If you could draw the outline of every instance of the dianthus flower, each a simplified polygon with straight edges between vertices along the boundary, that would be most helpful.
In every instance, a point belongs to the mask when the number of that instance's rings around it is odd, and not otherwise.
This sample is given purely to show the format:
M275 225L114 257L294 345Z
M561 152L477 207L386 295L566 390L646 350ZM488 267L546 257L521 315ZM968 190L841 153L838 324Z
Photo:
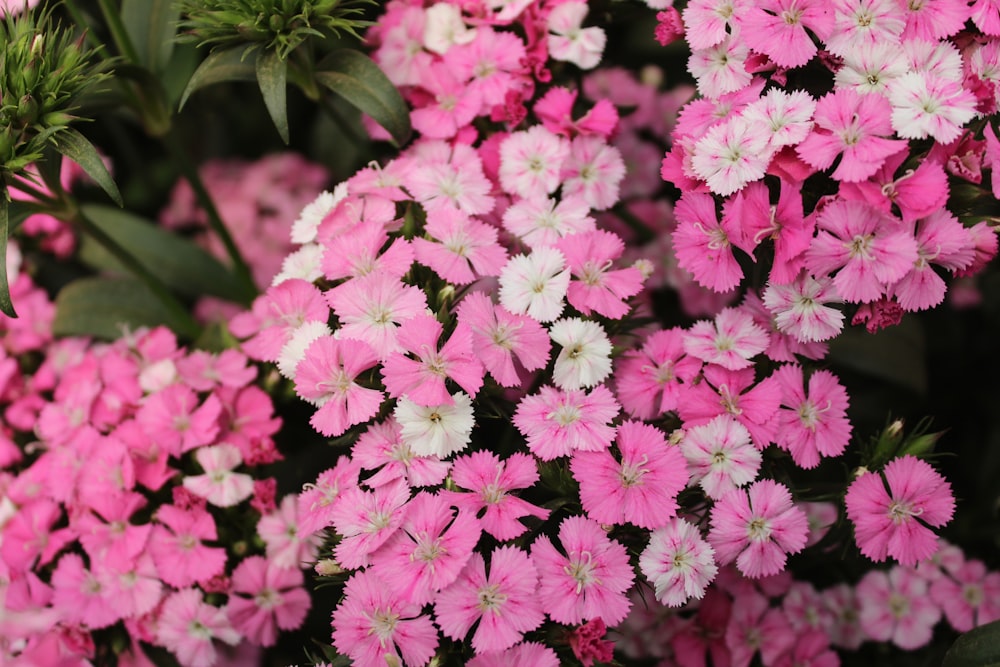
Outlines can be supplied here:
M878 641L891 641L901 648L911 650L924 646L931 640L933 629L941 617L941 610L928 593L928 582L909 568L897 566L887 572L883 570L870 570L855 587L860 610L859 619L864 632L868 638Z
M709 498L720 499L731 491L756 479L762 459L761 453L752 445L749 431L729 415L719 415L707 423L688 429L680 445L680 450L687 461L691 484L699 484Z
M612 420L618 415L620 408L612 393L603 385L598 385L588 394L582 390L561 391L551 386L542 387L537 394L522 398L513 417L513 423L526 439L528 449L539 458L546 461L570 454L574 451L600 451L610 446L615 434L615 427L611 426Z
M265 647L274 645L277 640L278 630L294 630L301 626L311 605L309 594L303 587L304 580L302 572L298 567L283 569L261 556L252 556L240 562L232 573L232 588L226 610L231 623L249 642Z
M692 598L701 599L718 571L712 547L704 540L697 528L681 518L674 518L651 534L649 543L640 556L639 565L642 572L653 585L656 597L662 604L674 607L680 606Z
M847 515L855 525L856 541L863 554L878 562L884 561L889 555L904 565L913 565L933 555L938 548L937 537L930 527L941 527L951 519L955 504L949 483L927 463L910 455L906 455L888 462L883 473L865 473L852 482L845 497Z

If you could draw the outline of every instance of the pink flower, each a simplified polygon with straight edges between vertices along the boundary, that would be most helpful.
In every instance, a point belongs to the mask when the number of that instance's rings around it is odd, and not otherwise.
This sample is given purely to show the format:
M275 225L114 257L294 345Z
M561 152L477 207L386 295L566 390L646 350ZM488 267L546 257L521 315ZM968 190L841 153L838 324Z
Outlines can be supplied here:
M680 445L680 450L687 461L691 484L699 484L709 498L717 500L737 488L745 485L756 479L762 459L760 452L752 445L749 431L729 415L722 414L707 423L688 429Z
M156 641L175 654L182 667L211 667L216 661L217 655L213 640L217 639L234 646L241 640L241 634L232 628L224 610L205 603L199 590L188 588L176 592L166 599L160 611L156 628Z
M819 465L821 455L832 457L839 456L849 443L852 427L846 415L849 400L846 391L833 374L823 369L814 371L808 381L808 392L803 389L803 369L797 365L783 365L773 375L782 387L782 408L778 409L776 443L783 449L790 452L795 463L804 468L813 468Z
M571 0L554 7L548 17L547 24L549 32L547 45L551 59L571 62L583 69L592 69L600 62L606 41L606 35L600 27L582 27L582 23L588 12L588 5L584 2Z
M423 231L432 238L414 238L412 242L417 260L431 268L443 279L456 285L470 284L482 276L497 276L507 260L507 253L497 241L497 229L454 209L446 208L429 215Z
M580 501L589 517L602 524L622 524L628 522L643 528L653 529L663 525L677 512L676 496L686 485L688 480L683 457L678 447L667 445L665 436L656 428L642 422L625 421L618 428L616 443L622 461L616 460L608 450L574 453L570 466L573 476L580 485Z
M556 245L565 258L573 278L568 287L566 300L586 317L595 312L610 319L620 319L629 313L630 307L625 301L640 292L643 284L642 274L635 268L612 269L613 262L621 257L625 247L621 238L611 232L597 230L569 235L559 240Z
M221 405L217 397L210 395L202 404L198 406L198 395L190 388L181 384L174 384L150 396L139 410L137 420L146 432L171 454L177 456L196 447L213 443L215 437L219 429L218 421L221 411Z
M692 326L684 340L684 349L686 353L708 363L719 365L729 370L737 370L750 367L752 358L768 348L768 334L754 322L752 315L743 309L733 308L726 308L719 313L713 322L702 320Z
M70 553L61 557L52 575L52 606L60 612L61 620L67 623L85 624L93 630L113 625L122 616L105 594L104 586L92 572L87 569L80 554Z
M529 450L541 459L546 461L570 454L575 451L600 451L610 446L616 430L610 425L620 408L613 395L604 385L598 385L588 395L584 390L563 391L547 386L541 388L537 394L523 398L519 404L513 418L513 423L526 439Z
M951 519L954 509L954 500L949 483L927 463L910 455L906 455L888 462L883 473L866 473L854 480L848 489L845 499L848 517L855 525L856 541L863 554L878 562L884 561L888 555L896 558L902 565L913 565L933 555L937 548L937 539L930 527L941 527Z
M366 470L378 470L375 474L365 480L365 485L372 489L401 479L410 487L437 485L444 481L448 474L450 465L434 456L417 456L409 445L401 440L401 426L394 419L390 418L385 421L373 424L359 437L352 450L352 461Z
M559 667L560 663L557 655L554 650L535 642L525 642L500 652L477 655L466 663L466 667Z
M321 472L314 483L306 484L297 497L299 529L302 535L310 535L330 525L332 521L331 514L334 505L341 493L348 489L357 487L361 464L347 456L340 456L334 467Z
M767 597L751 588L745 589L734 596L731 616L725 630L725 643L730 650L732 667L749 667L755 655L760 652L761 664L771 665L784 652L794 644L795 633L788 622L786 616L780 608L771 607Z
M272 646L276 643L278 630L294 630L300 627L304 621L311 604L309 595L303 586L304 580L302 572L298 567L283 569L261 556L251 556L241 562L232 573L232 587L226 611L235 629L252 643L261 646Z
M650 419L668 411L677 409L682 386L681 382L691 382L702 366L702 361L683 353L683 331L677 327L667 330L656 331L646 338L640 350L629 350L620 358L614 374L616 394L624 409L633 417L640 419Z
M639 557L639 566L642 572L653 585L656 597L662 604L674 607L680 606L693 597L701 600L718 571L712 547L703 539L697 528L681 518L674 518L650 534L650 541Z
M732 250L731 235L738 235L738 229L728 229L728 219L721 226L718 220L713 197L709 194L688 191L684 194L674 210L679 223L671 239L679 265L691 273L700 285L722 293L737 286L744 276L737 262Z
M531 488L539 479L535 458L522 453L513 453L504 461L489 451L477 451L468 455L457 457L452 464L451 478L456 486L471 491L467 493L445 491L439 492L456 507L475 515L483 514L479 519L484 531L501 541L512 540L528 530L518 519L531 516L544 520L549 516L550 511L534 506L511 492L517 489Z
M915 235L918 246L918 258L909 272L893 285L892 292L903 308L908 311L921 310L939 305L944 299L946 288L945 281L932 269L931 264L941 266L956 273L972 264L975 256L975 240L972 231L964 226L943 207L916 223Z
M372 555L372 570L404 599L417 604L425 604L433 600L437 592L449 586L457 577L469 559L481 535L481 526L473 514L462 510L453 511L447 499L422 491L408 502L400 528L384 546Z
M544 620L545 615L536 593L537 583L536 569L527 553L513 546L501 546L492 551L489 576L483 557L478 553L473 553L456 581L437 595L434 605L436 618L443 634L457 641L464 641L471 627L480 621L470 643L477 654L492 653L510 648L522 639L523 633L536 629Z
M378 357L372 348L364 341L348 339L337 339L332 336L320 336L306 348L304 359L297 364L295 372L295 385L297 394L319 408L310 419L310 424L321 434L328 437L341 435L350 427L367 421L378 413L385 394L379 390L363 387L355 382L358 376L377 365Z
M711 527L708 539L715 550L720 564L724 565L735 561L739 570L748 577L757 578L779 573L784 570L787 555L799 552L805 545L808 534L808 522L804 513L793 504L791 495L786 486L765 478L754 483L746 491L739 489L732 491L716 503L711 511Z
M278 507L260 518L257 525L257 533L264 542L268 562L281 569L301 568L302 564L314 561L319 540L314 538L312 534L300 530L298 526L298 502L295 494L287 494Z
M160 579L177 588L183 588L209 579L224 572L226 561L225 548L206 546L202 541L216 541L218 536L213 518L206 510L194 508L187 510L171 505L163 505L156 511L156 518L160 525L154 525L147 548L153 557Z
M766 55L779 66L789 68L802 67L818 52L807 32L807 28L820 35L825 35L828 21L824 8L814 0L768 0L761 3L750 3L740 20L741 33L751 48Z
M727 196L739 190L749 183L762 179L773 154L768 145L769 137L757 131L756 127L741 117L734 117L710 128L695 144L691 160L692 169L697 176L706 182L712 193Z
M928 583L911 569L897 566L887 572L883 570L871 570L857 583L856 592L860 611L859 618L861 626L868 638L878 641L891 641L902 649L912 650L925 645L931 640L933 629L941 617L941 611L928 594Z
M590 207L596 210L606 210L615 204L619 197L619 185L626 173L626 166L618 149L608 144L604 138L599 136L578 136L573 139L570 146L570 152L562 167L562 196L581 196Z
M526 198L541 197L552 193L559 186L561 169L570 152L569 142L541 126L533 126L527 130L513 133L506 137L500 145L500 161L499 176L501 185L506 192Z
M370 492L357 487L349 488L341 494L339 502L333 504L329 513L330 521L342 539L334 549L334 555L342 566L351 570L370 565L369 555L381 547L399 528L403 521L406 505L410 498L409 488L401 481L378 487Z
M384 667L387 663L386 656L394 657L398 665L401 660L409 667L419 667L427 664L434 654L438 644L437 630L429 618L421 614L420 605L407 602L395 589L369 570L354 574L344 587L344 597L332 615L333 643L340 652L350 657L358 667Z
M603 639L608 629L601 618L596 618L578 627L570 634L569 643L575 657L582 662L583 667L592 667L595 660L605 663L611 662L614 658L614 642Z
M963 126L977 114L975 96L959 83L943 76L936 76L927 72L910 72L892 81L888 86L888 98L893 107L891 118L892 126L898 136L908 139L918 139L930 137L943 144L949 143L959 138L963 131Z
M531 547L531 555L539 575L538 597L543 607L554 621L571 625L598 618L613 626L624 620L631 605L625 593L632 585L634 577L627 552L621 544L610 539L596 522L581 516L570 516L563 520L559 529L559 536L565 555L556 549L546 535L537 538Z
M793 336L800 342L804 343L829 340L839 334L843 327L843 312L825 304L842 302L833 285L833 280L827 277L815 278L803 271L796 280L787 285L768 284L763 293L763 303L774 316L775 324L780 332Z
M386 227L382 223L365 221L352 227L349 234L345 233L328 242L321 260L321 266L324 276L331 281L355 277L360 277L379 270L399 279L410 269L414 259L414 247L404 239L396 237L389 246L383 250L389 237Z
M242 464L242 456L235 446L225 443L197 449L194 455L205 474L184 477L183 482L184 488L205 499L213 505L220 507L231 507L250 497L253 492L253 479L249 474L233 472L235 468Z
M329 310L319 289L305 280L291 279L269 288L266 293L255 300L251 312L243 313L235 317L231 323L232 333L241 338L252 337L241 345L250 358L276 362L282 348L287 342L293 331L307 321L327 321Z
M970 559L949 575L940 577L931 584L930 593L933 600L942 610L951 626L958 632L967 632L975 627L989 623L1000 618L1000 572L987 572L984 562Z

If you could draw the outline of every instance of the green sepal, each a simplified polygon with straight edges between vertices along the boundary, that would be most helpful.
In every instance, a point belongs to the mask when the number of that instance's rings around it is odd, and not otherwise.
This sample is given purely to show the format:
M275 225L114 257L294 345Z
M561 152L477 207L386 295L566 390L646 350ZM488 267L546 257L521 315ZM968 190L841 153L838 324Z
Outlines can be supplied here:
M360 52L352 49L339 49L332 52L317 65L316 79L319 83L340 96L369 116L387 130L399 146L405 144L412 131L408 107L397 89L372 59Z

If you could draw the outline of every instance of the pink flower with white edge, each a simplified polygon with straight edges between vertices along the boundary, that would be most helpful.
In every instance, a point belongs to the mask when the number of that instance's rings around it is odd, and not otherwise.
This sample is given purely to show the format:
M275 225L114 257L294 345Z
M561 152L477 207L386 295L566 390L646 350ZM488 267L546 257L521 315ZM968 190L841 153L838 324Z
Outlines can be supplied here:
M746 490L738 489L730 492L718 501L711 510L711 527L708 540L715 550L719 564L725 565L735 561L738 569L747 577L758 578L776 574L784 570L788 554L798 553L805 545L808 533L808 522L804 513L793 504L791 495L786 486L765 478L754 483Z
M681 518L673 518L665 525L651 533L649 543L640 556L639 565L642 572L653 585L656 598L663 604L672 607L681 606L692 598L702 599L708 586L713 580L718 571L712 547L705 541L696 527Z
M435 456L442 459L466 448L471 440L471 431L475 424L474 412L470 397L462 392L458 392L450 397L449 403L426 406L418 404L404 396L398 399L394 415L401 428L400 438L417 456Z
M719 415L706 424L689 428L680 443L680 450L686 460L691 484L699 484L709 498L718 500L734 489L745 485L756 479L763 456L751 443L749 431L729 415Z
M560 176L563 165L570 153L570 146L568 141L540 126L533 126L527 130L512 133L502 140L500 147L500 159L499 176L502 187L507 193L526 198L543 197L554 192L561 182Z
M163 604L158 615L155 633L157 643L172 651L182 667L211 667L217 661L217 652L213 640L217 639L231 645L237 645L242 638L240 633L233 629L224 609L207 604L198 589L187 588L173 593Z
M236 631L241 633L250 643L266 647L276 644L279 630L294 630L302 626L311 604L310 596L304 587L304 576L298 567L284 569L262 556L252 556L239 563L232 575L232 587L226 609L227 614Z
M602 326L597 322L575 318L566 318L557 321L550 326L550 338L562 348L556 359L553 371L553 383L563 390L574 390L592 387L604 381L611 372L611 357L612 345Z
M436 620L444 635L458 641L464 641L473 625L478 621L478 626L470 642L477 654L492 653L510 648L522 639L524 633L535 629L544 621L545 615L537 595L537 572L528 554L514 546L501 546L492 551L488 575L483 557L478 553L473 553L456 581L437 595L434 604Z
M631 604L625 594L633 585L634 575L625 546L609 538L598 523L581 516L569 516L561 522L558 535L563 551L558 550L545 534L537 538L531 548L531 556L539 575L538 598L551 619L557 622L571 625L598 618L611 625L619 624L628 614Z
M584 391L562 391L550 386L542 387L537 394L521 399L513 418L513 423L526 439L528 449L540 459L546 461L570 454L574 451L599 451L609 447L617 430L611 424L621 408L610 391L603 385L598 385L588 394Z
M854 524L856 541L862 553L878 563L890 556L895 558L903 565L913 565L933 555L938 547L937 537L931 528L939 528L949 522L954 511L955 503L949 483L926 462L909 454L889 462L882 473L871 472L863 474L852 482L845 497L847 515Z
M687 354L711 364L716 364L730 370L737 370L750 367L752 358L768 348L768 334L754 322L753 317L745 309L733 308L726 308L717 315L714 321L701 320L691 327L684 341L684 349Z
M204 471L203 475L188 476L183 479L183 486L194 494L207 500L210 504L220 507L232 507L253 495L253 478L247 474L233 472L243 461L239 449L227 443L217 445L202 447L195 451L195 458Z
M752 4L744 0L693 0L685 6L683 13L683 21L686 31L686 39L693 49L702 49L714 46L723 41L733 30L738 29L740 21Z
M893 107L891 119L893 128L901 138L918 139L930 137L943 144L949 143L961 136L965 124L976 116L976 97L958 82L925 72L911 72L892 81L888 87L888 98Z
M827 50L836 55L845 55L866 45L886 42L898 44L906 25L906 19L903 7L893 0L836 0L830 10L833 15L833 23L831 31L825 38Z
M565 258L557 249L549 247L538 247L529 255L517 255L511 258L501 271L499 295L501 305L513 314L527 315L540 322L550 322L559 317L565 306L565 298L569 285L571 274L565 263Z
M752 84L752 75L746 70L746 62L750 53L745 41L737 34L729 34L719 43L707 48L693 49L689 58L687 68L696 80L698 90L705 98L716 99L727 94L737 92Z
M607 143L602 136L579 136L572 139L569 155L563 165L561 176L563 180L562 191L563 196L581 195L589 206L596 210L606 210L615 204L619 197L619 185L626 173L625 164L618 149Z
M582 69L592 69L600 62L606 42L606 35L600 27L583 28L582 24L588 12L587 3L570 0L553 8L547 19L549 56L555 60L572 62Z

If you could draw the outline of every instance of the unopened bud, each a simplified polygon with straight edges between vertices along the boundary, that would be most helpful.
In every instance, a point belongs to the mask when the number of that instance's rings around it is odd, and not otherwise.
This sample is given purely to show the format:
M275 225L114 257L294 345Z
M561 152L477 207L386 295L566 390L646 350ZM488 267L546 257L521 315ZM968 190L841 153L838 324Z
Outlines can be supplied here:
M857 479L866 474L870 472L865 466L860 466L854 470L852 474L853 479Z
M344 570L335 559L322 559L315 564L315 572L320 576L334 576L343 573Z
M891 438L895 438L902 432L904 425L903 420L897 419L888 426L886 430L886 436Z

